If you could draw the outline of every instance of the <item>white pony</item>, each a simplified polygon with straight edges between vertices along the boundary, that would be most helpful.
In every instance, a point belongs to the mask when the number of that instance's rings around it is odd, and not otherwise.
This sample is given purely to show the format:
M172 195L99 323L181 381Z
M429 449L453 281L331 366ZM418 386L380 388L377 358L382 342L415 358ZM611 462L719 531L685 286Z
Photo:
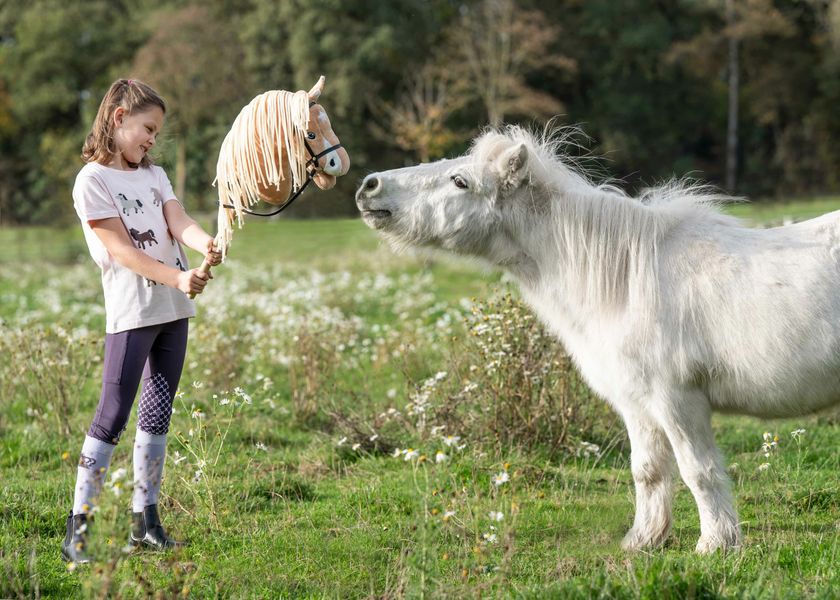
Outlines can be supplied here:
M465 157L367 175L355 197L365 222L397 247L426 246L482 257L507 270L518 280L523 296L570 353L590 386L619 412L627 427L632 448L631 464L636 490L636 516L622 547L634 549L662 545L670 530L673 459L698 506L702 531L695 550L702 553L739 546L741 537L738 519L711 427L711 411L774 417L803 415L840 402L840 211L795 225L763 230L748 228L716 208L723 199L696 186L675 183L633 199L608 186L597 186L563 162L556 151L563 140L538 138L519 127L482 134Z

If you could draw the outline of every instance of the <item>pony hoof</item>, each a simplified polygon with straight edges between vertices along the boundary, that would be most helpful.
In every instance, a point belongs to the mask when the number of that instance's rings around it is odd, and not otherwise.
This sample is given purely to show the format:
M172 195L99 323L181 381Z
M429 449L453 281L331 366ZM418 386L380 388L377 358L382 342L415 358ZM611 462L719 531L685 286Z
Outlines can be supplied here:
M626 551L637 551L645 549L652 549L661 546L664 542L667 535L659 535L655 536L647 535L642 532L631 529L625 536L621 543L621 548Z
M738 537L729 535L729 539L723 539L720 537L710 537L701 537L698 541L695 550L698 554L708 555L720 550L725 553L740 550L740 541Z

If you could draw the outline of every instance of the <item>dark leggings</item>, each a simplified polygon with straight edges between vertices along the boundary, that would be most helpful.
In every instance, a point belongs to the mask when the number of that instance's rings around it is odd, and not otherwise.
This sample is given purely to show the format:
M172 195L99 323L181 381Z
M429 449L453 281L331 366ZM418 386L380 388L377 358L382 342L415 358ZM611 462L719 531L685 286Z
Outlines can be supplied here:
M88 432L89 436L111 444L116 444L126 427L142 373L143 384L138 411L138 428L148 433L158 435L167 433L172 411L172 400L178 386L184 362L188 333L188 318L106 335L102 393L95 416Z

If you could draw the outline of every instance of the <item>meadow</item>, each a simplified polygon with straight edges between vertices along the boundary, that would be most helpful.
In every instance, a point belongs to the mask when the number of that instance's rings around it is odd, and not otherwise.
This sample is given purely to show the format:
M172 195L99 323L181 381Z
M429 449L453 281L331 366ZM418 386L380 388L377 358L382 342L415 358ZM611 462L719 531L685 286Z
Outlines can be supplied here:
M128 551L132 421L116 450L95 523L94 565L67 567L58 556L81 444L98 400L104 319L98 273L77 230L0 229L0 597L381 598L496 597L551 598L835 598L840 596L840 412L774 421L716 416L717 440L728 466L745 537L741 551L702 557L693 552L700 524L690 492L678 482L673 533L665 548L631 555L618 546L634 515L628 444L621 424L579 378L560 346L548 337L502 275L475 263L438 255L396 256L357 220L250 222L235 237L230 256L197 303L185 370L175 403L161 503L164 525L192 543L181 551L160 554ZM765 222L814 214L840 206L837 198L774 208L743 205L731 209L741 216Z

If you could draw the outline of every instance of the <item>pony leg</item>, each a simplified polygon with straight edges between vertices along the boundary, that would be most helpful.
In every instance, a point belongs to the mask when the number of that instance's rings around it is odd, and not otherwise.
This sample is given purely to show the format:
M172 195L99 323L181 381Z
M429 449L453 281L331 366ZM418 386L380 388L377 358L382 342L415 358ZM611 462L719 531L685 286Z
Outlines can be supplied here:
M633 525L622 541L622 548L629 550L636 550L648 547L657 547L663 544L670 531L672 519L671 505L672 495L672 472L674 455L664 431L646 415L636 413L624 416L631 444L631 469L635 483L636 511Z
M673 448L682 478L694 496L699 511L701 535L696 547L697 552L707 554L719 548L724 550L739 547L741 538L740 527L729 489L729 482L716 446L711 426L711 407L705 395L695 390L664 396L655 413Z

